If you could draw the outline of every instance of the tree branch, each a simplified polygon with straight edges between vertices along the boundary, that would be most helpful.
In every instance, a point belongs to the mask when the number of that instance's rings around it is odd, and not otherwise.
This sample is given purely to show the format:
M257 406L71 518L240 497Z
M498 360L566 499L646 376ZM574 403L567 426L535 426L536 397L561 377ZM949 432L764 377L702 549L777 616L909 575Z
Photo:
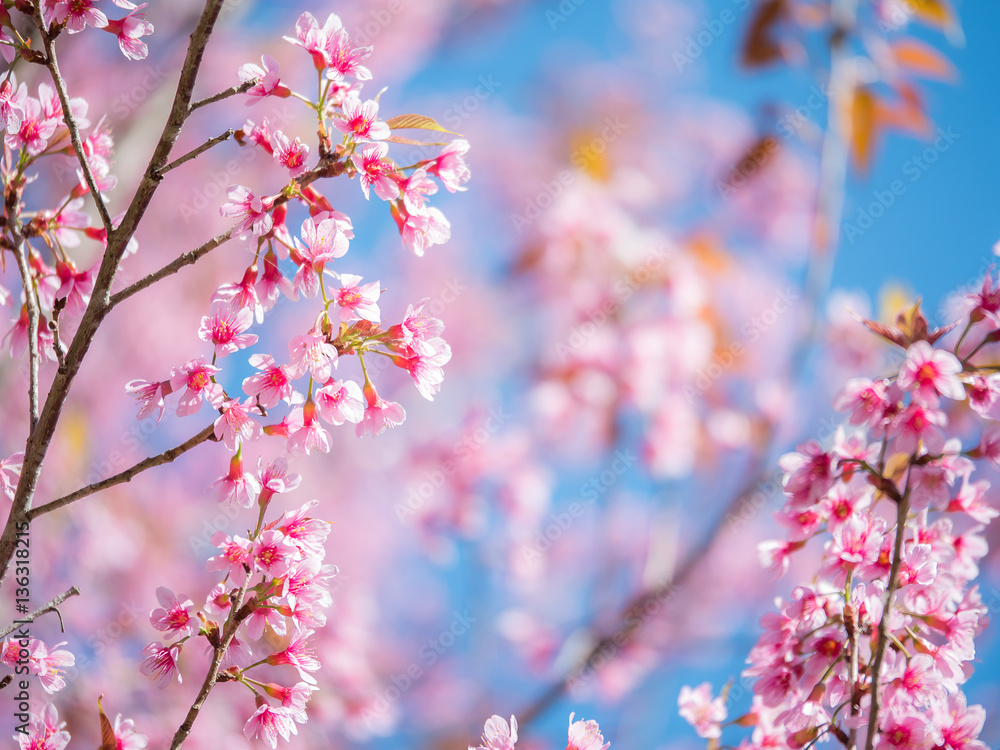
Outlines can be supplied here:
M75 501L122 483L130 482L132 478L148 469L170 462L197 446L214 438L214 422L183 443L160 454L150 457L111 477L88 485L62 497L34 508L27 512L26 517L29 522L40 516L68 505Z
M167 172L195 158L219 143L229 139L235 131L231 128L221 134L207 141L186 154L171 162L159 170L158 174L161 178Z
M189 114L202 107L225 99L240 93L244 93L257 83L257 80L250 80L222 91L218 93L192 103L189 108Z
M177 272L182 268L193 263L214 249L231 239L236 227L234 227L219 235L193 250L184 253L174 260L158 270L153 272L111 296L109 304L112 309L130 297L160 280Z
M57 607L67 599L71 597L80 595L80 591L74 586L34 612L22 618L19 618L17 622L0 631L0 639L6 638L11 633L23 625L33 621L42 615L51 611L59 612Z
M13 252L21 279L28 313L28 330L29 384L28 392L29 402L29 436L35 432L39 418L39 367L38 330L40 319L40 310L27 260L27 242L21 233L18 219L14 218L16 214L11 210L7 214L12 217L10 225L11 233L16 244ZM16 191L11 191L15 203L17 202Z

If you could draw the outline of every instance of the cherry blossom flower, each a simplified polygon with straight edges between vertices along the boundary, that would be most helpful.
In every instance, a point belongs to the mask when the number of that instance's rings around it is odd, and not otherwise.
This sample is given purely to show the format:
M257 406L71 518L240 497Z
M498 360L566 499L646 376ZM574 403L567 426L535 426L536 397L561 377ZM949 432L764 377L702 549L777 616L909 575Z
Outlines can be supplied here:
M291 734L297 734L297 729L293 720L294 713L293 709L282 707L273 707L258 697L258 705L256 711L248 720L244 726L243 733L247 740L260 738L273 750L277 747L278 736L287 741Z
M239 283L230 283L222 285L216 290L214 299L223 300L228 300L230 305L236 310L247 308L253 312L255 321L259 324L263 322L263 307L258 297L255 284L258 271L257 264L252 264L245 272L243 277Z
M165 411L164 396L171 391L169 381L159 382L149 382L141 379L137 379L128 382L125 387L127 392L133 394L140 408L136 419L144 419L156 413L157 424Z
M469 750L513 750L517 739L517 722L515 716L511 716L509 725L506 719L494 714L485 723L482 737L483 744L474 748L470 746Z
M148 46L140 39L144 36L151 35L154 31L154 25L147 21L144 13L139 12L149 4L144 3L135 7L126 17L116 20L110 20L102 29L117 36L120 49L127 59L140 60L147 58L148 53Z
M710 684L706 682L693 689L687 686L682 687L678 701L680 715L694 727L700 737L712 739L721 737L721 722L726 719L727 714L724 699L720 696L712 700Z
M24 452L17 452L5 458L0 461L0 488L9 499L13 500L20 477L24 456Z
M117 714L112 726L112 731L116 740L116 750L142 750L148 746L148 737L136 731L133 719L123 719L121 714Z
M308 455L314 449L327 454L330 449L329 435L319 422L316 404L310 396L306 403L293 409L289 417L289 427L288 450L293 451L301 451Z
M19 750L63 750L68 744L71 738L70 734L64 729L66 723L59 721L57 710L53 704L47 703L40 713L30 712L28 721L27 732L18 732L16 736L19 744ZM125 750L133 750L129 748Z
M256 408L254 398L248 398L243 404L237 399L232 399L222 404L223 413L215 422L214 434L232 451L237 450L237 442L241 443L258 438L262 429L251 414L251 410Z
M939 395L956 400L963 400L966 396L964 385L958 376L963 366L951 352L933 348L928 342L920 340L912 344L907 351L907 358L900 371L897 381L900 387L913 392L913 397L924 406L937 407L939 402Z
M428 248L434 245L446 243L450 236L450 224L438 208L430 207L419 213L410 213L400 202L392 205L392 214L399 228L403 245L418 257L422 257Z
M75 656L70 651L58 648L67 642L60 642L50 648L42 641L37 639L32 639L28 648L29 652L28 659L29 673L37 675L44 691L49 694L62 690L67 685L63 676L66 668L75 665Z
M356 433L358 437L368 434L374 436L380 435L387 429L401 424L405 419L405 411L400 404L383 400L378 394L373 385L366 383L363 390L366 398L366 407L362 421L356 425Z
M402 184L399 191L402 197L404 205L408 213L417 214L425 212L426 206L426 196L436 193L438 189L437 184L427 177L426 169L420 168L412 172L408 178Z
M297 488L302 481L302 477L296 473L289 473L287 460L282 457L277 457L265 467L262 459L258 458L258 474L259 482L262 488L260 502L265 505L274 494L281 494L289 492Z
M269 696L281 701L282 706L291 710L293 719L298 723L303 724L307 722L306 705L312 693L319 689L319 687L302 682L290 687L286 687L273 683L265 684L264 689Z
M378 103L373 100L366 100L363 104L357 96L348 96L344 101L342 107L344 117L334 119L333 124L340 131L352 137L356 142L365 143L372 141L384 141L391 134L389 126L384 122L378 120Z
M340 274L341 285L340 289L331 289L335 301L341 308L339 318L341 322L347 322L358 319L363 319L378 324L380 320L380 311L377 304L381 291L379 282L375 281L364 285L359 285L363 277L350 274Z
M237 451L231 460L228 474L212 483L207 490L214 490L218 502L235 503L246 508L252 507L260 492L261 487L255 475L245 471L241 452Z
M290 177L296 177L304 173L307 167L307 159L309 152L309 147L301 142L299 138L295 138L294 142L290 141L281 131L275 131L271 137L271 143L274 159L280 164L289 170Z
M25 97L21 106L23 113L20 118L20 126L16 131L8 129L5 139L6 145L13 150L25 149L31 156L36 156L46 149L49 140L55 132L58 124L54 119L49 119L44 116L40 102L32 97Z
M299 671L300 679L309 684L315 685L317 680L307 673L317 671L321 666L312 649L308 647L307 641L313 634L313 630L307 630L294 637L290 643L283 651L272 654L265 659L267 663L273 666L287 664L295 667Z
M289 372L287 366L277 364L270 354L256 353L250 357L249 364L259 370L257 374L247 377L243 382L243 389L246 394L257 398L261 406L267 409L273 408L281 399L291 404L294 389L292 383L293 377Z
M210 405L217 409L225 401L225 395L222 386L211 379L221 370L207 363L200 357L189 361L180 367L172 369L169 382L171 391L179 391L183 386L184 390L179 399L176 412L178 416L187 416L195 413L201 408L203 399L207 399Z
M52 12L54 19L58 22L66 22L66 28L71 33L77 33L84 30L88 26L95 28L104 28L108 22L107 16L95 7L95 0L61 0L52 6Z
M376 195L383 200L396 200L400 195L400 189L394 164L387 157L389 144L381 143L368 143L362 146L360 154L352 155L351 160L358 172L362 189L366 199L370 199L370 188L374 188Z
M273 95L286 97L291 93L288 89L280 84L280 77L279 66L276 60L267 54L261 56L262 67L252 63L247 63L240 67L237 75L241 83L256 81L245 93L250 97L246 104L255 104L260 98Z
M217 299L212 303L209 314L203 317L199 331L199 337L204 341L213 343L217 357L222 357L257 343L258 337L254 334L243 333L253 324L253 313L249 308L235 309L226 301Z
M469 149L469 143L463 139L456 139L443 148L440 154L426 166L427 172L438 177L449 192L465 191L464 183L470 179L470 172L463 158Z
M297 552L297 548L287 540L282 532L275 530L268 530L261 533L255 541L252 552L257 569L261 570L271 577L280 578L288 572L291 563Z
M231 537L223 532L216 532L210 540L213 545L221 550L220 554L209 559L206 564L206 571L225 571L234 585L241 586L246 582L247 578L246 566L252 566L252 543L248 540L237 536Z
M233 229L241 239L245 239L250 232L254 236L262 236L271 231L273 223L270 211L273 201L255 196L249 188L238 185L231 185L227 190L227 196L230 202L223 204L220 208L220 214L225 217L235 217L243 220Z
M189 635L197 630L197 623L192 617L193 602L188 598L179 598L166 588L161 586L156 589L156 597L161 606L150 611L150 622L155 629L166 633L167 637L173 638L182 635Z
M336 362L338 356L336 348L325 341L324 337L314 332L293 337L289 343L289 355L290 361L286 368L292 378L300 378L308 371L315 380L322 382L329 380L333 366Z
M0 85L0 123L3 129L9 133L18 132L25 114L24 109L24 103L27 96L27 89L23 85L17 89L10 80L4 80Z
M342 425L345 421L357 424L363 420L365 408L362 399L362 389L356 382L350 380L344 381L333 380L317 390L315 394L315 400L318 413L321 418L334 425Z
M172 679L176 678L179 685L182 681L177 662L181 648L180 644L164 645L158 642L150 642L141 652L147 656L140 666L141 673L157 680L158 687L165 688Z
M316 70L322 70L330 65L329 51L331 44L331 38L343 28L342 24L338 16L334 14L330 14L321 28L310 12L303 12L299 17L296 23L297 38L285 36L285 40L302 47L311 54Z
M571 713L569 719L568 742L566 750L606 750L610 746L610 742L605 743L597 722L593 720L581 720L574 722L573 719L575 714Z
M326 72L326 78L333 80L340 80L347 76L351 76L360 81L366 81L372 78L371 73L367 67L361 65L372 53L374 47L354 47L346 31L342 28L328 36L327 41L326 55L329 68Z

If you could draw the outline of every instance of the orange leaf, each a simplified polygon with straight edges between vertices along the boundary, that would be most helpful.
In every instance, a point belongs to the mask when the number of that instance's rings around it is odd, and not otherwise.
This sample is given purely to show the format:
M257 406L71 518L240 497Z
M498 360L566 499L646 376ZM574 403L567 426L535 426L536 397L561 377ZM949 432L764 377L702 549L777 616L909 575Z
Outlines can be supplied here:
M880 99L877 105L877 118L880 125L884 127L892 127L909 132L918 137L929 137L933 132L932 124L924 111L923 100L917 88L909 84L901 84L896 87L901 99L897 102L890 103Z
M949 4L943 0L904 0L918 18L931 25L937 26L943 29L953 24L953 15Z
M390 135L386 140L390 142L412 145L435 146L443 146L449 144L442 142L431 142L412 139L396 135Z
M872 91L866 87L860 86L855 89L850 114L850 128L851 132L850 143L853 160L856 168L862 172L867 171L872 158L877 126L878 99Z
M419 129L432 130L460 135L448 130L435 121L434 119L426 116L413 114L397 115L386 122L390 129Z
M774 39L774 27L783 20L787 12L785 0L766 0L758 6L749 28L741 53L741 61L744 66L749 68L761 66L774 62L782 57L782 51L780 46Z
M955 69L948 59L936 49L926 43L913 39L904 39L893 45L893 53L897 63L901 67L926 77L936 78L944 80L953 80L955 76Z

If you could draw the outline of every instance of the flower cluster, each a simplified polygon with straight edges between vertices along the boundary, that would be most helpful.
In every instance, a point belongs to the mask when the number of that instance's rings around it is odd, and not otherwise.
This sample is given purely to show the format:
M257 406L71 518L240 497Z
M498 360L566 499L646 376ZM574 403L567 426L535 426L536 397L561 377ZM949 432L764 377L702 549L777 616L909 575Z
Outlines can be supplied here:
M37 677L44 691L50 695L66 687L65 670L75 665L75 656L71 651L59 648L67 643L65 641L50 647L40 640L29 636L25 639L16 637L5 639L0 646L0 663L16 671L20 665L26 665L28 674Z
M259 509L257 526L246 538L218 532L211 539L219 554L207 560L207 570L220 572L224 578L208 593L203 610L195 612L193 601L161 586L156 593L160 606L149 613L152 627L165 634L166 642L154 641L145 646L141 672L157 679L161 688L182 677L178 661L184 647L193 637L204 637L216 654L217 680L243 684L254 693L255 707L243 730L248 738L260 737L275 748L278 734L286 740L308 719L305 709L310 694L317 689L313 673L321 667L309 644L310 636L327 622L323 610L333 603L326 584L336 573L336 567L323 564L324 544L331 525L308 514L317 503L316 499L265 524L265 513L273 496L292 490L301 482L298 474L289 474L284 459L277 459L246 478L258 491L256 498ZM288 664L297 670L298 681L290 687L250 676L251 670ZM288 643L276 651L265 644L265 628Z
M864 744L883 750L986 750L978 738L986 716L981 706L969 705L961 688L973 671L976 635L986 626L987 610L974 583L987 548L984 529L999 512L987 502L988 480L974 478L977 458L997 463L997 397L1000 391L992 362L974 362L980 352L991 352L1000 324L990 306L995 285L988 273L981 293L966 297L965 330L950 351L935 345L951 328L930 332L918 306L900 315L895 327L865 320L869 329L906 351L904 363L892 377L850 380L835 406L849 413L850 428L841 426L830 448L811 440L781 459L787 502L776 519L789 530L787 539L760 544L761 563L781 575L789 569L791 555L813 540L823 543L818 573L761 620L764 630L743 674L755 680L753 709L734 723L756 728L740 748L803 747L823 737L834 737L847 747ZM724 703L705 685L681 692L681 714L706 738L719 738L726 713ZM967 406L985 422L978 445L964 450L948 416ZM979 334L976 346L965 344L972 334Z

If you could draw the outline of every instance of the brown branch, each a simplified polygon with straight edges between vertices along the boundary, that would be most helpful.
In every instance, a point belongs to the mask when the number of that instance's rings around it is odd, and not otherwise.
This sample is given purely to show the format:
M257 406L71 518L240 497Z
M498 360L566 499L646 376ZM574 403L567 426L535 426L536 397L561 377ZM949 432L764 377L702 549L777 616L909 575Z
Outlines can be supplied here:
M28 330L29 384L28 392L29 402L29 436L35 432L39 418L39 367L38 328L40 320L40 310L33 282L27 260L28 244L21 232L18 219L11 220L10 229L15 243L14 254L18 270L20 275L28 312ZM8 199L8 215L14 218L16 205L10 206L18 202L17 191L11 190L12 201Z
M191 103L189 107L189 114L202 107L225 99L237 94L244 93L257 83L258 81L254 79L229 88L206 98Z
M159 170L157 174L161 177L169 171L197 157L217 144L227 140L232 136L235 131L231 128L217 136L210 139L196 148L168 164Z
M182 254L173 261L156 271L151 273L122 290L111 296L109 303L111 309L130 297L160 280L177 272L182 268L195 262L208 253L231 239L236 227L234 227L219 235L195 249Z
M866 750L873 750L876 732L878 732L878 721L880 710L880 672L889 638L888 627L894 595L898 586L898 575L901 564L902 550L909 507L909 487L903 493L902 499L897 505L897 525L893 557L888 588L886 592L884 607L878 630L878 640L871 675L871 701ZM909 485L909 471L906 484Z
M250 611L242 612L249 579L239 590L230 608L230 613L222 639L214 647L212 661L201 687L184 720L175 733L171 741L170 750L178 750L183 744L189 735L198 716L209 694L217 682L222 660L238 629L243 620L250 615Z
M80 591L74 586L61 595L57 596L48 603L30 614L18 619L15 623L0 631L0 639L6 638L11 633L20 627L35 620L42 615L53 611L59 614L57 607L70 597L80 595Z
M75 501L122 483L130 482L132 478L148 469L170 462L197 446L214 438L214 422L183 443L160 454L147 458L131 467L109 478L93 483L57 499L36 507L27 512L26 518L29 522L40 516L68 505Z

